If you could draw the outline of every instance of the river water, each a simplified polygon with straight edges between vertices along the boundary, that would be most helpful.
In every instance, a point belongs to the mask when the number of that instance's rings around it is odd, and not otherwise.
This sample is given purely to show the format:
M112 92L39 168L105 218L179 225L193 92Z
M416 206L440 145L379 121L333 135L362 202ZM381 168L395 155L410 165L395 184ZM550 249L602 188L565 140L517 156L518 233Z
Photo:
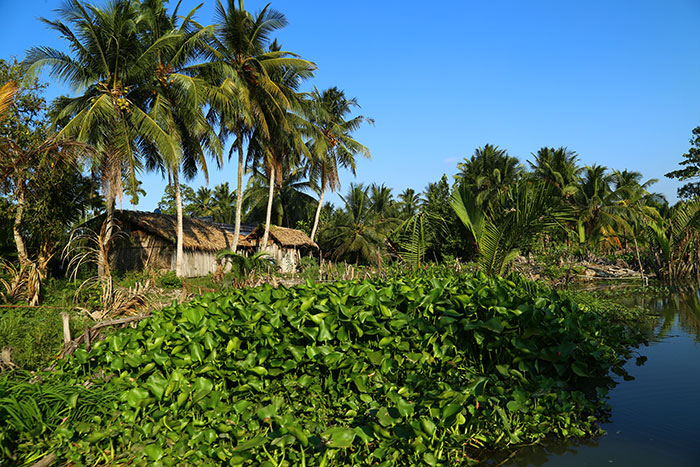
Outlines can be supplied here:
M627 364L626 369L635 379L631 381L621 381L610 393L611 421L602 425L608 434L592 440L562 442L522 450L509 462L503 465L518 467L535 466L555 467L608 466L700 467L700 291L693 293L651 300L643 304L656 318L649 330L649 345L637 348L638 355L647 357L647 361L640 366L633 357Z

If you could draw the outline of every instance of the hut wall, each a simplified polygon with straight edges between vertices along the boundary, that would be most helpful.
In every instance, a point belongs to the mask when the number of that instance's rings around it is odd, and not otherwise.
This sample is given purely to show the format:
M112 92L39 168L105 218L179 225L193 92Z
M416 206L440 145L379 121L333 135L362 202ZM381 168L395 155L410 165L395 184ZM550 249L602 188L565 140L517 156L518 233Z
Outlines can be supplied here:
M261 248L260 250L268 253L273 257L283 273L288 273L296 271L299 257L299 252L294 248L288 248L282 247L275 242L269 242L266 248Z
M183 257L183 275L186 277L195 277L204 276L215 272L217 268L216 256L215 252L185 250ZM169 266L171 270L176 270L176 251L173 249Z
M143 270L148 268L161 269L169 268L172 246L162 239L139 230L135 230L126 238L121 238L117 240L117 244L112 250L112 263L116 269L124 271L131 270Z

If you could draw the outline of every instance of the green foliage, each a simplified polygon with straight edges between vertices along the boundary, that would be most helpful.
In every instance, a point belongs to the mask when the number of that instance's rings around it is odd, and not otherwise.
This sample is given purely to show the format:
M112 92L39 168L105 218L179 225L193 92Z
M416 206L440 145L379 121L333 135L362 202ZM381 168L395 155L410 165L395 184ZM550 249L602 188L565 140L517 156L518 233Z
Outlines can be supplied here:
M70 438L77 434L89 440L95 435L91 431L91 425L98 421L108 420L112 415L112 406L118 402L118 397L122 390L117 384L98 390L77 386L65 385L58 381L54 381L37 384L29 372L17 372L12 375L12 379L0 377L0 417L5 425L0 434L0 459L19 464L18 459L14 456L15 452L30 449L33 456L22 460L31 463L51 453L45 447L32 445L35 439L51 432L59 439Z
M335 211L328 223L324 225L318 240L322 251L333 251L332 257L337 261L344 260L358 264L380 264L385 253L385 241L387 236L396 224L396 219L389 217L386 210L377 211L377 197L370 197L369 192L372 187L351 183L345 197L341 197L345 204L343 211ZM382 203L385 208L390 202L386 198L389 193L384 190ZM380 190L376 186L373 190L378 195Z
M300 275L305 279L312 281L315 281L319 279L319 273L320 269L319 260L312 256L305 256L300 259L299 264Z
M556 189L553 185L543 182L533 182L526 180L521 180L514 185L498 193L494 199L483 209L478 199L465 187L454 191L452 198L452 208L476 240L479 254L478 259L479 268L488 275L498 275L503 273L506 266L524 249L530 248L538 237L560 225L568 218L569 214L555 193Z
M452 189L445 174L439 181L429 184L425 192L425 201L420 208L422 212L444 221L444 229L429 229L426 233L426 257L431 260L439 261L448 256L468 260L472 259L475 253L474 240L451 206L450 202Z
M60 314L61 309L49 308L28 308L8 308L0 310L0 349L8 346L12 348L12 359L19 367L31 370L46 368L54 361L62 346L62 324ZM89 320L74 313L70 322L72 335L77 335L81 334Z
M244 285L253 273L266 273L269 271L274 271L278 268L273 257L268 253L260 251L250 256L247 256L235 253L228 249L217 252L217 260L223 265L229 264L231 268L229 274L233 276L233 285L237 286Z
M700 176L700 126L693 129L690 141L691 146L687 153L683 155L684 160L679 163L684 168L667 173L665 176L669 178L676 178L681 181L686 181L696 179ZM678 196L683 199L687 199L700 196L700 182L690 182L685 184L678 189Z
M174 184L168 184L165 188L164 193L158 204L158 208L162 214L175 215L177 207L176 204L176 196ZM194 206L196 195L195 191L190 187L184 184L180 184L181 194L183 206L183 214L189 216L194 214Z
M395 231L401 259L414 267L420 267L425 263L427 247L427 233L438 231L444 228L444 220L422 212L410 217L403 221Z
M686 202L681 202L672 209L670 214L667 218L651 219L646 223L646 232L649 245L649 254L651 265L658 278L668 284L691 280L700 277L700 197Z
M488 144L476 149L474 155L457 165L458 172L455 176L458 185L477 194L478 201L482 206L489 201L500 191L520 179L524 171L522 165L516 157L509 156L507 151L496 146Z
M165 273L157 278L156 282L159 287L165 288L169 288L174 289L182 287L182 280L177 276L175 271L170 270Z
M60 460L77 463L192 465L213 464L339 466L375 463L382 465L469 465L483 449L504 448L541 441L550 436L571 437L597 433L605 391L613 384L609 371L620 374L633 336L598 309L585 309L557 293L522 281L422 272L403 279L303 285L292 289L267 287L204 295L190 304L170 306L135 328L123 330L94 345L91 353L81 349L53 375L45 375L40 387L74 387L90 380L89 396L106 395L94 410L110 413L57 426L65 413L54 407L38 406L42 429L32 431L15 425L9 408L0 403L0 447L18 463L30 462L46 452L54 452ZM9 376L0 385L0 399L7 399L25 384L24 380ZM23 443L13 442L20 431ZM118 401L108 395L119 393Z

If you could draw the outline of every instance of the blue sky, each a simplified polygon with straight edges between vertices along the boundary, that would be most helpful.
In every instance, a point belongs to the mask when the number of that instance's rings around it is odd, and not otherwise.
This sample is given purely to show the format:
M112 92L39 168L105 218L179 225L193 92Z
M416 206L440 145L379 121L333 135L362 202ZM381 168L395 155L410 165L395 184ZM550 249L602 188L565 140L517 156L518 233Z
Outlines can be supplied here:
M678 183L662 176L675 168L687 150L692 129L700 123L700 3L696 0L636 1L445 1L432 4L408 1L371 1L338 2L303 0L279 1L271 5L286 14L290 25L278 35L283 47L317 63L316 78L307 85L322 88L337 86L361 103L360 113L375 120L374 126L365 125L355 136L372 151L372 160L359 160L356 180L349 174L342 174L343 191L351 181L384 183L397 193L409 187L420 191L444 174L453 175L457 163L486 143L496 144L524 162L542 146L566 146L580 155L581 163L641 171L645 178L659 178L654 188L675 202ZM54 18L60 0L0 1L5 19L0 35L0 57L21 56L32 45L62 46L60 39L35 19L39 16ZM143 175L147 195L137 208L151 211L162 195L164 183L158 175ZM235 186L235 165L226 163L222 171L211 170L210 187L226 180ZM214 0L205 0L197 18L205 25L213 20ZM256 12L265 3L249 0L245 7ZM199 1L184 0L182 12L195 6ZM54 84L51 95L66 91ZM197 187L205 182L197 178L188 184Z

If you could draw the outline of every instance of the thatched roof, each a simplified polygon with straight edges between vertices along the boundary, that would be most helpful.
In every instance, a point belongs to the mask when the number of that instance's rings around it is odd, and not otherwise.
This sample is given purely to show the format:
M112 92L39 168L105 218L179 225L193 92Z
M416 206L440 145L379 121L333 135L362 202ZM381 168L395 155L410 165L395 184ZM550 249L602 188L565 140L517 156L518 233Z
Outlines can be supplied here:
M183 217L183 248L191 250L218 251L222 249L232 248L234 235L223 228L202 220ZM150 212L130 211L120 210L115 213L117 218L123 222L130 224L130 230L139 229L162 238L174 244L176 240L176 216ZM239 247L245 247L252 246L243 236L239 236Z
M283 247L306 247L318 249L318 245L314 242L302 231L294 229L275 226L270 226L270 238ZM264 232L264 226L259 226L245 238L252 244L257 240L262 239Z

